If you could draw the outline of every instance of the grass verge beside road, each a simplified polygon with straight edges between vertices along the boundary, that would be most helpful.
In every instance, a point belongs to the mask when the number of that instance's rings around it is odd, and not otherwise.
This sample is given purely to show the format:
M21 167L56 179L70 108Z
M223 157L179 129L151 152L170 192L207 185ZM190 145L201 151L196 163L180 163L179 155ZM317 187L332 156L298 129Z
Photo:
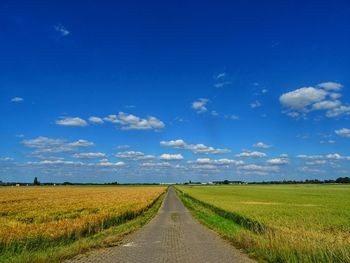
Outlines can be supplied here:
M350 262L350 235L348 230L350 222L346 222L348 213L347 205L348 201L343 199L350 188L342 187L337 188L331 187L327 188L307 187L296 190L292 187L262 188L258 186L197 187L177 186L177 191L184 204L199 221L231 242L234 246L243 250L251 257L261 262ZM334 205L332 201L336 196L341 203L337 206L344 206L343 210L339 211L329 205ZM283 200L287 201L285 194L289 196L289 201L295 198L294 204L282 204ZM301 191L308 195L307 202L302 198ZM266 190L265 194L261 195L260 190ZM290 192L291 188L295 190L294 195ZM330 218L334 220L333 224L329 223ZM316 206L321 199L320 207ZM323 218L318 217L324 212Z

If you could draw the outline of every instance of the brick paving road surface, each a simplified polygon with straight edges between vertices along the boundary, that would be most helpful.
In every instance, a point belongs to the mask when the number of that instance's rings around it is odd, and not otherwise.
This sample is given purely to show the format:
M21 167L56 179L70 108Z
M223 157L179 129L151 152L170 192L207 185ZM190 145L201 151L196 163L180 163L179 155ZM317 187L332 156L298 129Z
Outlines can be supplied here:
M110 263L114 262L127 263L132 263L136 262L145 263L153 263L178 262L184 263L191 262L195 263L208 262L212 263L241 262L248 263L255 262L246 256L222 239L216 234L203 226L196 221L185 207L177 196L173 188L169 188L169 190L163 204L155 218L137 232L126 237L122 244L118 246L94 251L86 255L81 256L65 262L74 263Z

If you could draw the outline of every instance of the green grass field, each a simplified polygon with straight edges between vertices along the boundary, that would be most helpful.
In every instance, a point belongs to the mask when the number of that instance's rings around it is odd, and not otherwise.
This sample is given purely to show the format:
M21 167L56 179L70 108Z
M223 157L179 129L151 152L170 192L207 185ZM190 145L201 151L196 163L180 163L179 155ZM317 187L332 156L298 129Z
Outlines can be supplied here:
M247 253L261 261L274 262L350 262L350 186L342 185L236 185L232 186L177 186L178 191L187 195L180 194L181 198L199 220L231 241L237 246L244 249Z

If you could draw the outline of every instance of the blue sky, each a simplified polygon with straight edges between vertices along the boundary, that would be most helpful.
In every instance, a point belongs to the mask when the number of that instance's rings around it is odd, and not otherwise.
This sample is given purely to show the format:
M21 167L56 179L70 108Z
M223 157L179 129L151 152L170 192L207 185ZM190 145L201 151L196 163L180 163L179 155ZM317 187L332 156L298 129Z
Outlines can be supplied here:
M209 181L225 179L251 181L318 178L330 179L349 175L350 163L350 71L350 5L348 1L213 1L209 2L183 1L136 1L128 3L104 1L0 1L1 50L0 67L0 107L2 115L0 134L0 180L31 182L36 175L41 181L102 182L181 182L191 180Z

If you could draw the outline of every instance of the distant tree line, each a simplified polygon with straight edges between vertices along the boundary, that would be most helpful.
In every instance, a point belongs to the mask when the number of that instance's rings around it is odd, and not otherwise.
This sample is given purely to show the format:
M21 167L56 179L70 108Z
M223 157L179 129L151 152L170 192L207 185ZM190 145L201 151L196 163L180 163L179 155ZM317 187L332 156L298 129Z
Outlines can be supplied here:
M62 186L77 185L83 186L86 185L97 185L95 186L102 185L120 185L120 183L116 181L115 182L101 183L82 183L68 182L68 181L61 183L48 182L44 183L40 182L38 178L36 177L35 177L32 183L16 182L4 182L0 180L0 186L57 186L64 185ZM159 183L124 183L121 185L159 185Z
M228 180L218 181L214 181L206 184L224 185L233 184L350 184L350 177L340 177L334 180L322 180L314 179L308 180L310 179L304 180L292 180L272 181L252 182L234 181ZM77 183L69 182L57 183L49 182L45 183L41 183L37 177L34 177L33 183L13 182L4 182L0 181L0 186L47 186L71 185L130 185L158 185L161 183L123 183L121 184L117 182L101 183ZM205 184L201 182L195 181L196 182L190 181L183 183L186 185L192 185L197 184L195 185Z
M348 177L340 177L334 180L321 180L315 179L297 180L291 180L275 181L271 181L253 182L249 182L249 184L349 184L350 182L350 178Z

